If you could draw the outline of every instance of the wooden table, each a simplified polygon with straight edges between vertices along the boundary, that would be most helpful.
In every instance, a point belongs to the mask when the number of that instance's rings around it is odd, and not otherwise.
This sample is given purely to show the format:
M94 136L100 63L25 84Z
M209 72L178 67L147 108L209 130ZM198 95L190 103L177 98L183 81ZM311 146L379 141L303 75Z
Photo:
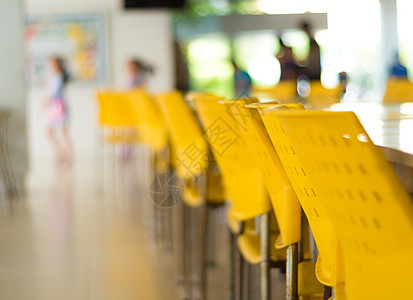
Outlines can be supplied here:
M335 111L354 111L357 115L374 143L380 147L387 158L391 162L404 185L413 194L413 103L392 104L370 103L340 103L332 106L328 109Z

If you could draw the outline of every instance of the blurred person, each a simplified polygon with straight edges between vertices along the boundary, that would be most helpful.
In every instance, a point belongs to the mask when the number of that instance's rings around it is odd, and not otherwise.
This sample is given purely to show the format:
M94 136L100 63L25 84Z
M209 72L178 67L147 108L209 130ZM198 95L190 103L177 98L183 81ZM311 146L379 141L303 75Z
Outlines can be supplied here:
M251 90L252 82L250 75L246 71L241 69L236 63L233 59L232 62L234 69L234 79L235 95L236 97L240 97L249 96L250 90Z
M127 85L129 89L145 88L147 84L148 79L148 75L153 74L153 67L144 62L140 59L132 58L127 63L126 67L128 80ZM134 148L130 145L125 144L121 149L121 156L124 161L129 161L132 157L134 152L133 150ZM137 130L134 128L130 128L125 131L125 133L130 136L134 136L138 134Z
M284 43L281 37L279 37L280 51L275 55L278 60L280 64L281 70L281 75L280 80L296 80L297 76L296 72L297 66L296 62L294 57L292 48L284 44Z
M48 134L54 149L58 164L64 164L71 165L73 158L73 154L72 143L68 128L68 110L67 101L65 93L65 89L69 81L69 75L63 58L57 56L50 58L50 66L52 73L48 85L48 97L46 105L46 108L48 120Z
M340 91L340 98L342 98L345 94L347 92L347 88L349 80L349 77L347 72L343 71L338 74L339 79Z
M407 69L400 61L399 55L397 51L394 56L394 60L393 63L390 68L389 77L394 78L406 78L408 77L408 73Z
M300 28L305 32L309 39L309 54L307 58L303 63L303 68L301 68L301 75L305 75L311 80L321 80L321 59L320 48L314 37L310 24L306 22L301 22Z
M181 45L176 41L174 42L175 72L175 85L176 89L184 93L188 92L190 90L189 77L188 62L186 58L186 56L184 52L185 46Z
M127 62L128 81L128 87L131 89L142 87L146 87L148 75L150 75L154 73L153 67L138 59L132 59Z

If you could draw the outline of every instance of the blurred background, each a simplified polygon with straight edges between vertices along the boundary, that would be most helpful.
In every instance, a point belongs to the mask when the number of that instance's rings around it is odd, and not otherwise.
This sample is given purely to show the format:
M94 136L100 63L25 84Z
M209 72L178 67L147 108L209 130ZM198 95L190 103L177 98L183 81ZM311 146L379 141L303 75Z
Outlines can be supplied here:
M348 79L346 101L381 102L388 71L397 51L401 61L408 69L409 78L412 78L413 58L413 38L409 31L412 26L411 13L413 6L410 0L350 0L346 1L316 0L275 1L271 0L219 0L141 1L101 0L82 1L28 0L10 4L3 0L2 19L4 30L9 28L8 24L21 25L16 29L24 32L23 44L10 45L14 59L24 60L24 85L27 91L27 123L31 164L41 164L51 155L43 129L44 124L39 103L44 97L48 57L56 54L65 58L72 78L68 91L76 152L78 156L92 156L95 150L96 112L94 97L96 89L104 87L125 87L126 78L125 63L130 57L138 57L153 66L155 71L148 81L148 88L153 92L168 90L178 87L183 90L211 91L227 97L234 97L234 70L232 59L241 68L249 73L254 85L269 86L276 84L280 78L280 65L275 55L280 49L279 37L292 49L296 59L303 60L308 54L308 37L299 27L303 20L311 24L315 38L321 49L321 83L329 89L338 85L340 72L346 72ZM7 75L7 66L0 71Z
M121 161L121 167L111 172L109 181L115 188L124 187L122 196L104 195L112 200L124 197L130 191L127 201L117 207L133 221L123 227L109 226L103 222L116 205L101 207L102 189L106 182L98 182L105 171L102 161L102 129L98 123L99 108L96 95L99 90L125 90L131 88L129 64L132 58L146 72L145 85L150 94L176 90L184 92L211 92L226 98L240 97L236 80L251 81L252 89L271 89L284 79L281 68L287 49L291 49L295 67L302 68L309 60L311 44L318 44L321 68L320 83L326 90L344 86L336 100L346 103L382 103L389 76L402 74L406 82L413 80L413 0L115 0L0 0L0 142L7 145L16 186L23 196L27 193L36 199L25 206L17 227L13 218L0 229L0 236L13 239L10 243L2 241L3 246L16 245L20 252L15 252L14 248L0 248L0 266L8 265L14 273L17 264L21 264L20 272L25 271L25 259L35 252L32 274L25 276L27 283L38 277L37 269L49 264L49 250L57 255L50 278L59 273L60 261L68 269L73 268L71 259L86 257L91 260L91 249L114 260L112 268L116 270L118 254L127 249L132 249L128 255L136 260L135 249L141 248L141 240L131 228L136 228L133 202L137 197L137 187L125 180L132 148L112 149L113 169L117 168L115 160ZM75 177L72 173L57 176L45 110L51 72L50 59L56 56L64 60L70 79L66 92L70 133L73 143ZM144 164L139 160L133 167L133 181ZM10 286L8 268L2 268L6 273L0 286ZM83 230L91 215L95 217L92 231ZM301 93L294 76L294 97ZM303 21L309 25L311 35L303 30ZM100 265L98 260L83 265L88 271L91 264ZM53 240L57 246L50 250L48 240ZM50 228L55 229L55 240L51 239ZM129 258L122 261L125 268L129 267ZM0 200L0 214L8 215L3 208ZM112 253L101 253L113 245ZM16 236L8 234L9 230L17 230ZM9 263L9 256L16 253L14 260ZM114 217L115 226L123 223ZM132 267L139 270L141 261ZM7 120L7 127L2 126L2 120ZM412 112L412 105L403 107ZM249 88L242 91L248 97ZM101 270L96 267L95 272L99 275ZM12 299L30 299L24 296ZM112 235L105 240L107 231ZM127 248L132 239L135 244ZM9 139L4 141L4 131ZM31 249L27 256L24 249Z

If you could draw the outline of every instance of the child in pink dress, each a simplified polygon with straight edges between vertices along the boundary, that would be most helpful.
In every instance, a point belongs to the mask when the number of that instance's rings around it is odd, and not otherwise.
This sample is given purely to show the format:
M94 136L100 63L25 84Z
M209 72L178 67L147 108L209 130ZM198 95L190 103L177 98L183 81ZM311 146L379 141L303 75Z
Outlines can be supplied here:
M47 107L46 105L48 124L48 131L49 137L54 148L58 164L66 164L70 165L73 157L72 144L68 129L68 117L67 104L65 96L65 88L68 82L69 78L63 59L59 57L53 57L50 62L52 73L49 83Z

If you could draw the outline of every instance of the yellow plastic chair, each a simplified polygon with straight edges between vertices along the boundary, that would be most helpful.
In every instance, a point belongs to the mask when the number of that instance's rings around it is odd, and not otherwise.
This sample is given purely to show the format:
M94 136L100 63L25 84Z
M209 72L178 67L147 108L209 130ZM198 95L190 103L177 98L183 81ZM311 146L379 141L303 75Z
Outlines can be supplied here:
M302 104L294 104L290 105L283 105L267 108L258 109L267 131L297 195L298 199L311 227L319 252L319 254L316 265L316 277L323 285L335 287L343 281L343 269L336 235L331 223L331 216L328 215L323 206L318 191L307 175L308 172L296 155L296 152L279 119L278 112L283 111L298 111L303 110Z
M148 178L152 184L162 177L168 177L170 164L170 156L167 131L160 109L153 97L145 89L141 88L129 92L129 98L139 117L140 129L140 135L142 144L148 147L149 151L149 156L152 168ZM168 249L172 246L171 234L169 234L172 222L172 215L171 210L165 210L158 201L163 201L163 196L165 192L161 186L155 185L153 186L159 189L158 192L151 195L160 198L153 198L154 205L147 208L153 210L154 217L153 220L153 226L155 233L155 239L164 247ZM170 201L177 201L173 197Z
M203 137L203 133L195 113L185 100L180 92L175 91L158 94L156 98L166 124L169 134L171 151L173 155L171 158L175 172L185 183L185 188L183 200L187 206L196 209L200 209L204 211L203 220L192 220L196 222L192 222L184 225L182 237L188 236L188 231L197 230L203 240L196 244L193 239L189 241L183 238L183 256L182 260L184 265L188 262L195 251L200 253L199 258L201 262L200 272L200 276L202 284L202 293L205 299L206 289L206 268L207 264L206 257L212 255L213 250L211 245L211 240L213 236L210 212L214 208L221 206L225 203L225 195L221 181L221 177L219 172L213 165L207 142ZM195 214L194 210L189 211L183 206L183 219L196 219L193 217L187 216L187 214ZM197 94L198 97L204 96L211 97L215 97L212 95L203 95ZM201 248L198 244L202 244Z
M139 122L142 133L141 132L143 142L150 145L155 153L157 153L167 148L167 133L165 123L163 119L158 105L152 96L143 89L137 89L129 92L129 97L132 104L135 109L139 119Z
M386 90L383 98L383 102L386 103L410 102L413 102L413 83L408 79L402 79L390 78L387 82Z
M260 217L260 222L261 236L267 236L267 232L270 230L269 223L270 202L262 181L262 178L258 169L255 165L251 164L252 158L244 139L241 138L237 122L230 113L229 106L234 102L228 101L220 101L205 97L195 99L196 108L200 119L204 127L204 136L208 141L214 155L222 172L224 181L225 188L231 203L228 214L229 224L233 223L233 221L243 222L244 229L240 236L237 238L238 248L244 258L253 264L258 262L269 263L267 259L270 249L268 240L259 239L255 230L255 225L254 218ZM268 295L267 291L261 294L263 300ZM275 251L271 253L276 257L281 254ZM252 99L244 99L246 105ZM268 282L262 286L269 287ZM260 241L266 242L260 245ZM267 275L263 278L268 279ZM275 250L272 246L271 250Z
M309 261L303 261L298 264L298 243L301 239L301 207L290 181L269 137L258 111L257 108L270 107L275 105L268 103L264 104L256 103L244 106L241 101L237 101L236 105L232 105L231 109L240 126L252 154L254 160L259 167L266 187L270 197L277 221L280 233L274 246L278 248L288 247L287 252L287 291L292 291L297 292L299 296L308 296L313 295L318 296L323 295L323 288L321 284L317 282L314 273L314 264ZM297 278L292 278L292 275L297 275L298 268L300 268L300 279L297 283ZM293 298L298 295L290 295L288 296ZM304 273L306 277L302 276Z
M138 129L140 123L138 114L130 100L128 91L117 91L111 90L103 91L97 91L97 98L99 105L99 111L98 120L101 127L104 128L110 129L110 133L104 137L104 142L130 144L139 142Z
M208 204L215 204L219 206L225 202L227 198L224 186L222 180L222 175L220 170L208 145L208 154L209 164L206 175L206 193L205 198ZM191 111L195 116L197 124L200 127L202 139L206 141L204 135L204 129L196 111L195 110L195 99L201 100L202 99L207 100L211 100L220 101L225 99L210 92L190 92L185 95L186 103L189 107ZM233 222L234 226L237 228L236 221Z
M168 130L170 138L172 151L174 155L172 159L173 164L178 176L188 183L201 175L207 172L209 165L209 152L207 142L202 137L202 131L198 123L194 114L190 109L180 92L176 91L157 95L157 100ZM189 206L198 206L202 204L204 200L200 192L195 191L191 194L198 195L197 197L188 196L184 198ZM189 186L192 187L196 189L196 186Z
M378 147L373 144L356 116L353 112L311 112L281 113L279 117L296 150L297 155L308 171L307 175L315 183L325 210L331 218L343 250L345 266L345 289L336 289L340 296L352 300L371 300L406 299L410 293L413 241L413 208L412 199L405 190L394 171Z
M105 157L105 149L108 144L113 147L113 162L115 155L115 147L119 145L126 148L124 154L129 153L132 145L138 145L141 141L140 119L136 110L130 100L129 91L104 90L100 90L96 93L96 97L98 105L98 122L101 128L99 135L100 141L98 141L103 143L99 157L103 161L98 164L102 167L101 176L102 189L104 189L105 183Z
M322 85L320 81L310 81L310 94L306 99L307 103L313 107L322 106L329 106L336 103L340 103L340 96L341 90L340 86L330 89L326 88Z
M282 103L289 103L293 102L297 97L297 82L294 80L287 80L283 81L279 81L276 85L268 87L253 86L252 95L261 98L268 98L272 100L276 100Z
M239 124L240 131L252 155L253 160L260 170L266 188L270 197L272 206L274 210L280 231L280 234L275 245L276 248L282 248L292 244L296 243L300 240L301 226L301 210L300 205L289 180L277 155L262 121L258 111L254 108L256 104L246 105L244 100L240 99L233 102L229 107L232 115ZM265 104L269 106L275 104Z
M227 106L221 103L215 98L206 98L196 98L195 103L198 115L204 127L203 137L208 141L214 155L223 174L224 183L228 194L231 200L230 216L236 220L241 221L245 221L259 215L266 213L270 210L270 204L258 170L256 167L239 162L251 161L251 155L244 141L241 139L236 122L227 110Z

